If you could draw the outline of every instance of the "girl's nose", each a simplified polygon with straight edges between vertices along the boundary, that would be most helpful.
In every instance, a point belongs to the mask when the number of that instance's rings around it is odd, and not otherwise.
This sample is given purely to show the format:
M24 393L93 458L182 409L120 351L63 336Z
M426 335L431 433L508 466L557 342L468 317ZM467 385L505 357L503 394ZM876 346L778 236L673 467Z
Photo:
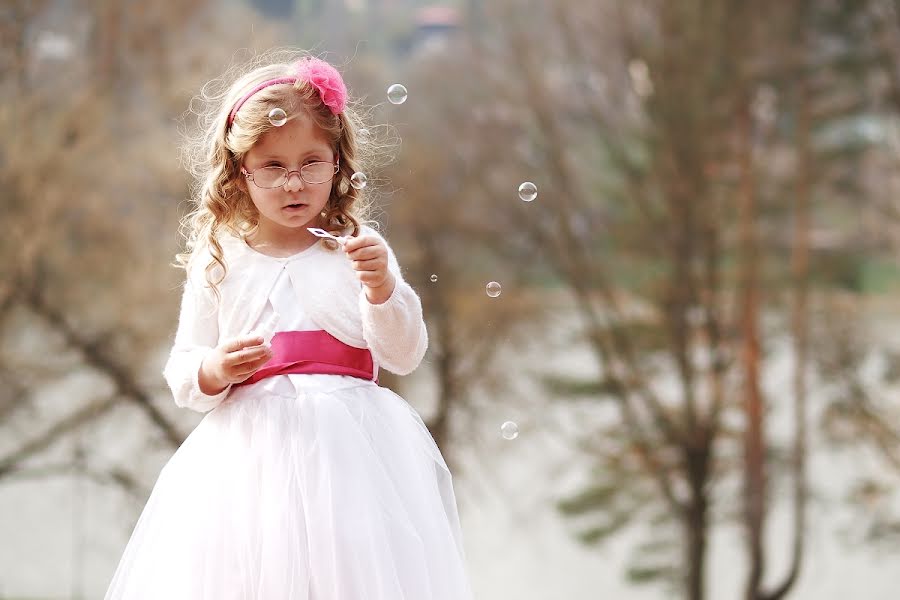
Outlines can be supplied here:
M298 172L292 172L288 174L287 180L284 185L286 191L293 192L303 189L303 181Z

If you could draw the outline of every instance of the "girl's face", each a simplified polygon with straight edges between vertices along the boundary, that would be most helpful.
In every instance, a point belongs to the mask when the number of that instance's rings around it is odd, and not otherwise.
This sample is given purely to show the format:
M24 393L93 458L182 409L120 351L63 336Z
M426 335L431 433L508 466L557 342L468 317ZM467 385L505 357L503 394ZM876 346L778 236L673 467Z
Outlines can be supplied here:
M259 230L261 234L276 236L297 233L312 237L305 228L319 226L320 214L326 205L332 187L333 179L322 183L306 183L298 173L303 166L315 162L336 163L337 157L322 131L306 116L291 119L283 126L274 128L264 134L244 156L243 168L250 173L264 167L282 167L290 173L282 186L267 189L258 185L248 178L246 184L251 199L259 214ZM258 178L265 186L261 171Z

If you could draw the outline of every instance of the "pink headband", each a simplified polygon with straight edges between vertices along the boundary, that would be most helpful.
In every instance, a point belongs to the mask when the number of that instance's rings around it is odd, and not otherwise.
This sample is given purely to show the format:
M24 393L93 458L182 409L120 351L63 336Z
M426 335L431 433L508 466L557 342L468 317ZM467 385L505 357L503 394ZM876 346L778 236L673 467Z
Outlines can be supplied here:
M336 115L342 113L346 105L347 90L339 72L330 64L317 58L307 57L297 62L294 66L294 74L265 81L257 85L241 98L233 107L228 117L227 124L230 127L238 111L245 102L255 94L266 87L278 84L293 84L300 80L306 80L317 89L324 104Z

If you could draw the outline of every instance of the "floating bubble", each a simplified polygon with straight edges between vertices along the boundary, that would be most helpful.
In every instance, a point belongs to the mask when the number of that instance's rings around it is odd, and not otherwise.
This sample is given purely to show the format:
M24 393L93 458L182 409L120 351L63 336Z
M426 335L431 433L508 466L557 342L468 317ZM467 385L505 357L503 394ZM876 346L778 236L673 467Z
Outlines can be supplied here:
M404 86L400 84L392 84L387 90L388 99L393 104L403 104L407 100L408 92Z
M438 277L436 274L432 274L430 277L430 281L433 282L433 283L438 281Z
M369 129L365 128L361 128L358 133L359 142L363 144L370 142L371 138L371 133Z
M270 123L274 126L279 127L283 126L287 120L287 116L284 110L279 107L277 107L270 110L268 114L268 119Z
M537 196L537 188L535 184L531 182L526 181L521 184L518 189L518 194L521 200L526 202L530 202L534 200Z
M350 179L351 185L356 189L362 189L366 187L367 183L367 177L364 173L360 172L355 172Z
M518 426L515 422L507 421L502 424L500 428L502 437L507 440L511 440L515 439L518 435L519 431Z
M501 293L501 285L495 281L490 281L486 286L486 292L488 296L494 298L498 297Z

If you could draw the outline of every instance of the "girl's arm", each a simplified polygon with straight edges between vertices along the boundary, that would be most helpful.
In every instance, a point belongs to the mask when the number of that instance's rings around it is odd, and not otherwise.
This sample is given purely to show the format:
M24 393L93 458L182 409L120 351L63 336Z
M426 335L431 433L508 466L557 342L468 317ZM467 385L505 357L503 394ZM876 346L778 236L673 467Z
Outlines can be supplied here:
M211 293L205 289L197 289L197 284L190 275L185 284L175 341L162 374L172 391L176 405L201 412L206 412L216 407L224 400L231 388L230 383L220 392L213 395L208 395L201 391L199 379L201 365L206 354L214 348L218 341L218 310Z
M365 233L381 238L385 245L388 256L388 269L394 280L394 289L384 303L372 304L367 297L365 288L361 291L359 301L362 317L363 335L376 362L384 368L399 375L410 374L420 363L428 346L428 338L422 312L421 302L417 294L403 279L398 262L393 252L380 235L370 230Z

